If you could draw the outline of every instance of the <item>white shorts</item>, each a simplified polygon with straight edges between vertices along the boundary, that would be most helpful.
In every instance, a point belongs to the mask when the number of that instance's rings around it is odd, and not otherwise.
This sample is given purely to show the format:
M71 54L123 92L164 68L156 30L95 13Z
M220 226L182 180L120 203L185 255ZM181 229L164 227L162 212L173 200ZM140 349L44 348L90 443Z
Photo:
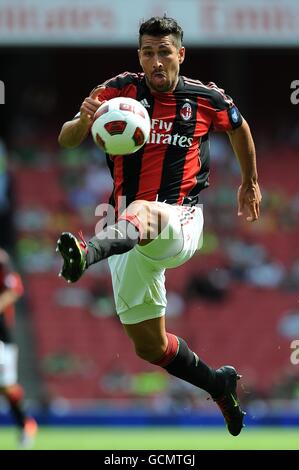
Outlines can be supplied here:
M188 261L201 246L203 225L203 217L201 208L197 206L174 206L159 202L170 211L169 223L153 241L144 246L136 245L132 250L120 255L114 255L108 259L112 280L116 310L123 324L134 324L165 315L166 306L165 269L176 267Z
M0 341L0 387L8 387L17 384L17 370L18 350L17 346L13 344L7 344Z

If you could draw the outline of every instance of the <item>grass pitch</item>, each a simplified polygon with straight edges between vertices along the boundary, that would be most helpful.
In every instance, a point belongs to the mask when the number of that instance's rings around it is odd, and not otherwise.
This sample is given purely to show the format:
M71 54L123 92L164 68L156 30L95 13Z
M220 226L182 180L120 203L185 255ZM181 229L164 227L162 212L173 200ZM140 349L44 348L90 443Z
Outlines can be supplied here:
M37 450L121 450L177 450L270 450L299 450L299 428L258 428L244 429L239 437L230 436L224 428L195 428L153 427L149 428L89 427L40 427L34 447ZM14 427L1 427L0 432L0 450L13 450L17 448L17 433Z

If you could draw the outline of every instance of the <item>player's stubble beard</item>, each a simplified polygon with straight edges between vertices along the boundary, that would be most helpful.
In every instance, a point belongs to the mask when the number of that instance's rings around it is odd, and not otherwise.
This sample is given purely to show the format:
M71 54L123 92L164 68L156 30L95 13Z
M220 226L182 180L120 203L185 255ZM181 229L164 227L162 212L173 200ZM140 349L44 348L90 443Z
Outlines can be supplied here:
M146 80L147 84L152 91L159 92L169 92L174 90L178 82L178 76L172 81L169 79L167 79L165 83L163 85L159 86L158 86L151 81L153 80L151 80L146 77Z

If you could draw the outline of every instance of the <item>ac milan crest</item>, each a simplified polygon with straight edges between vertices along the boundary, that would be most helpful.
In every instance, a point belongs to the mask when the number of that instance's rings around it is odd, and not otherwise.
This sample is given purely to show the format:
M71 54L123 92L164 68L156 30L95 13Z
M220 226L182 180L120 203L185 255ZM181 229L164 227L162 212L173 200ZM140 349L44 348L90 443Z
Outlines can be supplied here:
M180 116L181 116L183 120L187 121L191 119L192 115L192 108L190 104L191 103L186 102L182 107L180 111Z

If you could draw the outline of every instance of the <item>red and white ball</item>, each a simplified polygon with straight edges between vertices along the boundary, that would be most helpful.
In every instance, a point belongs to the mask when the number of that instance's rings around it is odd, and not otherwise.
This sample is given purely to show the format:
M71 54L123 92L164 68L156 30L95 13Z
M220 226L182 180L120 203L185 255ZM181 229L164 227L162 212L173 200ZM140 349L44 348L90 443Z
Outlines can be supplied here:
M134 153L142 147L146 142L149 136L151 125L150 119L147 111L143 105L136 100L126 97L117 97L105 102L99 107L94 116L94 121L91 130L92 135L95 143L107 153L111 155L125 155Z

